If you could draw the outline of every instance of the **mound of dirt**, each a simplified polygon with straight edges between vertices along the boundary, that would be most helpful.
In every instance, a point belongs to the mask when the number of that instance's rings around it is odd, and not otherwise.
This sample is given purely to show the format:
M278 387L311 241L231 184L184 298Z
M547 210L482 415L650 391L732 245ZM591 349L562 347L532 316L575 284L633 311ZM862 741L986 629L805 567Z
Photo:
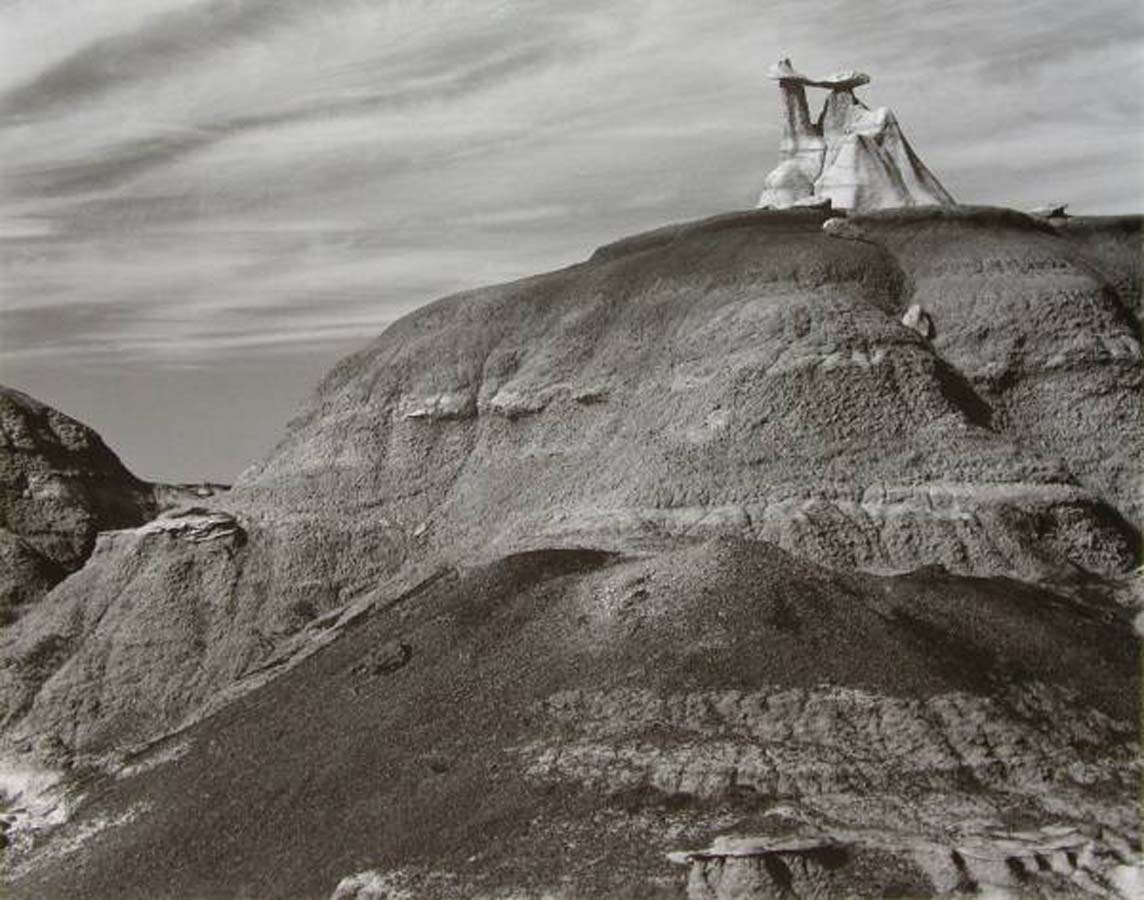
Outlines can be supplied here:
M118 778L89 776L73 820L55 836L56 853L14 857L14 897L325 897L344 881L342 896L487 897L682 897L689 873L668 855L728 835L763 835L775 850L796 838L827 839L841 851L833 876L849 896L882 896L891 875L911 897L932 891L961 855L984 884L982 855L992 853L1004 874L1014 832L1049 823L1091 851L1059 879L1074 889L1084 877L1104 883L1134 856L1136 757L1135 642L1122 609L1003 579L974 579L928 572L893 577L839 574L759 543L719 539L637 559L584 550L527 552L478 569L445 571L419 590L389 597L321 652L210 718L131 757ZM381 885L392 893L351 894L354 885Z

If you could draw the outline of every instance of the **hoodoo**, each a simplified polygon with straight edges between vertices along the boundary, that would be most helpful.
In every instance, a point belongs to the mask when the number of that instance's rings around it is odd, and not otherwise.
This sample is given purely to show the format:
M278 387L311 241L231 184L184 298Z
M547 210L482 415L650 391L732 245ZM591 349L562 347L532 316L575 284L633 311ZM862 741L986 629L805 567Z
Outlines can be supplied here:
M855 97L854 89L871 81L868 74L845 70L820 79L809 78L795 70L786 58L771 67L767 76L778 81L782 97L784 120L779 164L768 176L758 203L759 208L782 208L829 205L837 208L864 210L925 205L954 205L953 198L912 149L892 112L884 107L871 110ZM809 86L828 88L830 93L816 122L811 122L805 88Z

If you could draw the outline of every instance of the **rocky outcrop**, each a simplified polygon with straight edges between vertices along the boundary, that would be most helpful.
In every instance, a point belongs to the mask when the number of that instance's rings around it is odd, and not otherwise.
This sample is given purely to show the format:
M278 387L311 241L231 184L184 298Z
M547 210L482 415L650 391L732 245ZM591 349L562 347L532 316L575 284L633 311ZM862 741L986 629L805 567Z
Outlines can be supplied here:
M0 567L0 605L11 616L30 601L36 600L68 573L79 568L92 550L98 531L141 524L155 512L151 486L132 475L94 432L77 421L17 391L0 387L0 555L6 564Z
M1140 401L1144 372L1141 359L1140 324L1131 311L1140 262L1127 252L1130 221L1057 226L1035 221L1010 210L958 208L869 213L848 219L870 239L887 248L901 265L910 285L908 303L920 306L931 320L933 349L968 380L974 392L991 408L991 422L1023 445L1060 461L1071 479L1112 502L1138 529L1144 520L1138 478L1141 462L1144 406ZM1102 248L1101 256L1087 248Z
M246 535L230 515L198 509L159 518L137 529L101 533L88 565L41 601L36 616L8 635L4 648L5 718L9 724L26 718L22 728L9 731L14 740L39 739L45 732L64 748L123 746L178 725L187 709L206 701L217 687L240 676L250 654L226 654L222 635L237 632L245 643L263 647L269 639L248 631L227 607L228 592L241 563L236 559ZM209 601L187 603L187 596Z
M175 510L150 522L138 529L134 537L143 538L153 535L166 535L170 537L195 543L224 539L240 544L245 539L242 531L233 516L222 512L214 512L202 507L188 507Z
M99 532L138 526L163 511L225 491L226 487L218 484L174 485L150 483L135 477L92 429L21 392L0 386L0 624L8 624L69 574L80 568L93 550Z
M1131 786L1137 766L1127 759L1094 767L1091 754L1101 746L1116 747L1136 737L1133 724L1073 709L1068 694L1032 683L1007 696L984 698L954 693L935 694L925 701L822 686L809 689L683 693L666 695L640 690L585 696L561 693L545 699L542 710L564 725L559 743L525 750L527 776L542 779L606 779L595 786L612 792L648 786L663 793L705 797L741 790L764 796L829 796L836 817L865 790L882 797L893 787L920 781L931 788L952 775L970 775L982 785L1036 797L1044 791L1046 771L1073 781L1075 788L1104 782L1114 794ZM681 734L679 742L643 742L631 739L651 725ZM692 743L684 736L716 732L722 739ZM1062 803L1067 788L1060 784L1054 803ZM1045 722L1052 722L1052 740L1041 732ZM1108 814L1102 810L1092 811L1096 821Z
M886 108L868 109L854 94L854 89L869 82L869 75L853 71L840 72L823 79L811 79L794 70L787 58L772 66L768 76L779 83L783 108L783 129L779 165L767 176L758 207L780 209L825 203L835 208L861 210L928 205L951 205L955 201L909 145L893 113ZM831 91L819 116L812 123L806 96L806 86L825 87Z

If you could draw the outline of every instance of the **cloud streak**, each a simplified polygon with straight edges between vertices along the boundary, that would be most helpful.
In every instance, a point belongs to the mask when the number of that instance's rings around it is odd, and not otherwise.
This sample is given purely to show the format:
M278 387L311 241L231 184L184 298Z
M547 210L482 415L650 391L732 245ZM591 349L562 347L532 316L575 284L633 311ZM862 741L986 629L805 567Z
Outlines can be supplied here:
M344 273L427 266L423 274L377 290L377 321L455 281L434 276L433 254L486 258L457 286L572 259L622 229L747 205L772 159L776 128L762 71L770 57L787 50L810 69L862 63L875 71L873 98L894 104L918 145L956 193L968 200L1021 204L1066 194L1075 205L1109 209L1140 205L1141 189L1129 171L1140 156L1137 92L1124 87L1139 60L1140 17L1129 3L1094 8L1049 0L1026 0L989 8L958 3L685 3L674 0L636 0L624 6L543 2L399 2L268 0L175 0L147 7L92 2L93 15L65 28L59 3L14 5L13 25L32 34L55 21L57 54L26 60L0 79L0 142L7 176L0 239L29 251L3 274L15 307L83 308L105 296L134 304L143 320L177 295L208 309L249 303L252 295L290 310L296 303L284 284L277 236L285 227L324 243L331 232L360 233L370 249L352 246L334 266L314 265L307 277L327 279L325 314L333 321L353 308L362 286ZM83 342L84 317L61 314L53 327L5 350L17 354ZM180 339L204 353L211 344L187 315L155 349L165 357ZM107 352L146 353L145 344L102 335ZM235 266L226 236L238 231L246 267ZM969 92L984 89L979 104L964 104ZM165 241L141 242L140 235L166 233ZM513 237L511 254L492 235ZM218 340L220 354L236 342Z
M249 0L239 3L210 1L160 11L134 28L100 37L60 58L26 82L20 83L0 94L0 117L36 116L69 108L143 79L170 77L175 67L209 63L210 57L225 51L225 45L237 41L255 40L274 24L284 22L295 12L298 4L273 0Z

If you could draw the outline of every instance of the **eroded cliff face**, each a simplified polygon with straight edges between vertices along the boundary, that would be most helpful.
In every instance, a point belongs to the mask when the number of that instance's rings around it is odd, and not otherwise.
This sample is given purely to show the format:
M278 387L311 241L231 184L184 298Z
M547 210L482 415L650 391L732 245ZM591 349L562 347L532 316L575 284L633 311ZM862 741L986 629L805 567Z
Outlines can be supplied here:
M963 571L1039 574L1073 566L1106 573L1122 568L1132 555L1130 533L1100 511L1103 497L1081 489L1057 449L1022 440L936 346L898 322L916 290L894 257L873 241L842 241L817 233L821 215L757 213L605 248L587 265L432 305L392 327L375 345L339 366L322 387L314 405L268 461L247 474L236 493L256 505L262 496L289 495L297 508L320 511L330 497L364 496L385 507L394 538L450 549L580 537L597 545L622 544L638 535L730 528L845 567L898 571L935 561ZM1110 319L1107 305L1073 313L1067 327L1047 328L1041 344L1060 356L1078 341L1111 341L1123 354L1119 371L1133 373L1139 355L1129 320ZM1078 284L1099 296L1101 281L1074 267L1042 290L1047 299ZM1042 236L1028 220L1011 227L1013 241L1037 242ZM1091 541L1073 530L1074 524L1102 537ZM1009 328L1001 327L996 342L1009 341ZM1093 365L1112 368L1107 353ZM1046 415L1041 403L1028 417Z
M1076 218L1031 230L1024 218L1013 213L973 214L930 210L892 214L876 213L850 218L850 223L892 252L909 278L912 300L931 318L933 349L962 374L991 409L995 427L1043 455L1059 460L1075 481L1109 501L1139 527L1144 518L1139 482L1144 420L1141 392L1140 324L1136 314L1139 257L1129 266L1121 243L1127 230L1122 223Z
M120 863L109 848L154 855L164 846L207 846L161 810L196 779L244 786L218 810L179 799L188 827L234 829L252 807L275 810L247 845L272 848L233 869L268 897L291 882L329 893L343 876L441 898L530 888L614 897L624 878L681 891L688 875L665 854L707 847L716 835L768 833L767 809L796 798L803 836L862 832L874 858L913 837L949 851L993 831L1101 823L1097 872L1134 862L1135 672L1125 582L1138 560L1140 513L1129 475L1139 464L1140 347L1121 243L994 209L960 209L860 216L823 230L827 215L811 210L742 213L660 230L609 245L575 267L438 301L405 318L331 372L280 445L226 494L195 500L143 527L103 532L89 561L4 634L0 675L6 754L132 772L98 815L127 823L101 845L87 891L108 893ZM496 822L554 822L541 839L501 851L470 841ZM331 835L284 874L275 829ZM55 894L82 886L34 865L25 883ZM344 854L332 815L373 822ZM456 858L409 817L436 803L426 821L459 843ZM448 774L450 753L469 760L436 788L412 759ZM315 765L321 772L293 814L272 793L292 798ZM529 860L558 858L543 886L526 876ZM381 772L377 796L355 800L345 792ZM233 743L238 757L220 768L214 740ZM556 547L592 548L554 557L513 555ZM500 748L478 760L456 743ZM231 890L207 872L201 894ZM583 871L601 853L612 876ZM947 831L964 820L973 826L951 844ZM487 610L462 598L497 598ZM274 704L291 711L267 725Z
M811 827L791 836L788 809L772 824L787 827L775 834L719 838L705 850L672 854L677 861L691 866L686 900L739 900L799 897L885 897L888 892L903 896L982 895L1001 898L1069 896L1124 898L1138 896L1144 873L1119 833L1099 827L1052 825L1042 829L990 830L977 834L950 835L942 842L920 840L908 834L867 830L817 832ZM881 879L868 877L878 871Z

